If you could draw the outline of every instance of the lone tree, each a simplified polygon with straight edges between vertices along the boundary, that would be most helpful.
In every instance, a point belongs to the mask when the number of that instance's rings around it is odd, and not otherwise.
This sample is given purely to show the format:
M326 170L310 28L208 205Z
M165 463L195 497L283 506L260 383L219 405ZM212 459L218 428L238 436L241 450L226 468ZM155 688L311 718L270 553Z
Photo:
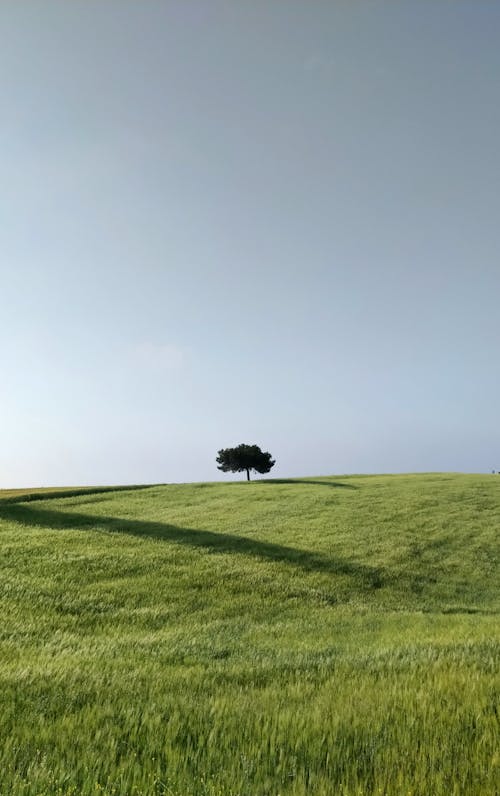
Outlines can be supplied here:
M234 448L219 449L216 461L218 465L218 469L224 472L241 472L246 471L248 481L250 481L250 470L254 470L259 473L263 474L269 472L275 463L269 452L264 452L256 445L241 444Z

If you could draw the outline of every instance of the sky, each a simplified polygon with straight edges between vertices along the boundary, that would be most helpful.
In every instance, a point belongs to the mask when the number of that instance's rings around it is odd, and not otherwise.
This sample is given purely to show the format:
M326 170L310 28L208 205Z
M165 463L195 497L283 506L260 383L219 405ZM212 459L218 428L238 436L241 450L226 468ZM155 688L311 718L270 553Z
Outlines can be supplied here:
M430 471L500 471L499 358L500 240L500 4L493 0L269 2L134 0L10 0L0 4L0 279L1 292L0 487L228 480L240 477L216 470L217 450L242 443L257 444L277 458L273 476Z

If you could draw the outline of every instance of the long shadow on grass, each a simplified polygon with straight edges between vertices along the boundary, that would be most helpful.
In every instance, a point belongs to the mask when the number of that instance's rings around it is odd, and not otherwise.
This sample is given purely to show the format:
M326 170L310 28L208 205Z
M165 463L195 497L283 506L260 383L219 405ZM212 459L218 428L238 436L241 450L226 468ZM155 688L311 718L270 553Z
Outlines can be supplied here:
M340 558L332 558L322 554L233 534L181 527L159 522L132 520L113 517L42 509L29 505L9 504L0 506L0 519L26 526L55 530L102 531L152 538L200 549L205 549L213 553L226 553L247 555L270 561L282 562L295 565L307 571L319 571L334 574L344 574L360 578L373 588L378 588L383 585L381 569L359 564L355 564Z
M354 490L360 488L351 484L341 482L325 481L302 479L263 479L253 482L258 484L273 485L289 484L292 485L298 484L307 485L314 485L335 488L342 488Z
M86 487L51 489L30 492L29 490L11 490L16 493L3 498L0 492L0 506L6 504L13 504L37 501L44 501L62 498L70 498L80 496L90 496L104 493L124 491L136 491L150 488L154 485L126 485L122 486ZM161 486L159 483L153 486Z

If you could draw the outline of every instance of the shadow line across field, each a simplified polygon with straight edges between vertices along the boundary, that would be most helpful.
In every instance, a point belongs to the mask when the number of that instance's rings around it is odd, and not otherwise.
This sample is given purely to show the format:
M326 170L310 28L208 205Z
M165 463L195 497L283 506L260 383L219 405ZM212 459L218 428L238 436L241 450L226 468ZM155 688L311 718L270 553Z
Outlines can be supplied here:
M107 532L125 534L155 539L207 550L213 553L230 553L257 557L263 560L281 562L295 565L306 571L319 571L337 575L342 574L360 578L373 588L378 588L383 585L381 569L314 552L249 537L234 534L182 527L159 522L125 519L113 517L43 509L32 505L14 504L0 505L0 520L18 523L24 526L43 528L54 530Z
M1 494L4 490L0 491L0 506L8 504L16 504L36 501L36 502L56 499L78 497L92 496L107 493L113 493L123 491L134 491L152 488L151 485L125 485L123 486L79 487L66 487L58 489L41 489L32 491L23 489L5 490L8 493L6 497Z
M352 484L334 481L305 479L261 479L253 482L262 485L294 485L298 484L303 485L307 485L320 486L332 488L341 488L353 490L357 490L359 487Z
M345 575L355 578L362 589L378 589L390 585L397 588L407 595L413 593L423 596L422 590L436 581L431 575L417 572L393 573L388 569L371 566L342 558L235 534L181 527L165 523L52 510L29 504L0 504L0 519L23 526L60 531L94 532L124 534L187 546L196 549L203 549L212 554L237 554L286 564L297 567L306 572L316 572L334 576ZM498 612L461 604L441 607L441 613L494 613Z

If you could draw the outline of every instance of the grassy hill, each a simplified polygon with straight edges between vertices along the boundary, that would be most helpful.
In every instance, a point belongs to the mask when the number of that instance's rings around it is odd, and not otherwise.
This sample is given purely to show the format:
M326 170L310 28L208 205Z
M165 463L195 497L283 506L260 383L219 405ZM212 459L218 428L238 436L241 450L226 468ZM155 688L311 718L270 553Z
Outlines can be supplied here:
M0 793L19 796L118 794L122 796L303 796L495 796L499 792L499 616L498 535L500 524L500 477L431 474L159 486L103 491L0 493Z

